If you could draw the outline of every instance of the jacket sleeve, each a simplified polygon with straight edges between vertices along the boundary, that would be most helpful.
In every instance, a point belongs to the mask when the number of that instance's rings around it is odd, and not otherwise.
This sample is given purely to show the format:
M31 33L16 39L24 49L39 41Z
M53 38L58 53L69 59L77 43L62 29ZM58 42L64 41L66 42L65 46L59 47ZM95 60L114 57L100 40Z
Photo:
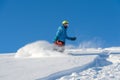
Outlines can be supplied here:
M58 40L59 36L61 35L62 29L59 27L55 37L54 40L54 42Z
M69 40L71 40L71 37L67 37L69 36L65 37Z
M74 41L75 39L76 41L76 37L71 37L67 36L67 33L66 35L66 39Z
M74 41L78 38L74 37L67 37L68 40L70 40Z

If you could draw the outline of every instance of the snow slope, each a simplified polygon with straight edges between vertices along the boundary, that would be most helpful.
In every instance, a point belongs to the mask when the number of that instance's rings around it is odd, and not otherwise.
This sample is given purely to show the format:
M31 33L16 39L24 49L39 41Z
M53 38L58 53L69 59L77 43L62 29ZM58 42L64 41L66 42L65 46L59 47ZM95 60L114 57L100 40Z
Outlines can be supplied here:
M46 41L38 41L26 45L18 50L17 53L7 54L1 54L0 57L0 80L120 80L120 76L119 78L120 72L120 47L102 48L79 48L69 49L70 47L63 53L56 52L52 50L52 45Z
M53 80L58 77L63 76L63 74L58 75L59 72L66 71L65 75L66 74L69 74L78 69L79 71L79 67L82 67L88 64L95 59L96 56L85 56L87 57L81 56L73 56L65 57L67 56L59 57L51 57L35 58L14 58L14 54L11 55L9 54L5 55L0 55L0 80L33 80L45 78L45 79L42 80ZM84 64L83 62L84 60Z
M77 72L79 73L75 72L74 71L71 75L67 75L62 77L56 80L120 80L120 54L118 55L111 55L107 58L107 62L105 58L104 60L103 57L98 57L101 58L96 61L98 62L94 62L95 64L91 67L86 70L85 70L81 72ZM105 65L100 65L103 64Z

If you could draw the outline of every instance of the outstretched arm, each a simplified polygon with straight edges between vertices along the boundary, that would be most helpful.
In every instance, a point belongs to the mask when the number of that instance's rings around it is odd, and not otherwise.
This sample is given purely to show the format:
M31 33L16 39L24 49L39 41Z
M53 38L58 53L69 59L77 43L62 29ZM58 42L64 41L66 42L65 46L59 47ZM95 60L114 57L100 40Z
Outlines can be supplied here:
M69 37L67 36L68 41L69 40L73 40L72 41L76 40L76 37Z

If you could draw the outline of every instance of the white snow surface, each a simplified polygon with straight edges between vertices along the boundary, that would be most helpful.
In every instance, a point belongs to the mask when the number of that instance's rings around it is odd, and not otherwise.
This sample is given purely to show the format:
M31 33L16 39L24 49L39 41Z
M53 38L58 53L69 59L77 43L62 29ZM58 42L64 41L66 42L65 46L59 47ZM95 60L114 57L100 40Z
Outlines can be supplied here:
M64 53L57 52L52 50L53 45L46 41L37 41L26 45L19 49L16 53L8 54L0 54L0 80L120 80L120 76L119 78L120 72L120 47L101 48L76 48L69 46L67 46L67 48Z
M33 57L31 58L36 57L53 57L54 55L54 57L58 56L62 56L64 55L60 53L52 50L53 45L46 41L37 41L26 45L18 50L15 56L16 57Z
M100 57L99 58L95 63L94 61L94 65L86 70L76 73L78 72L74 72L70 74L72 75L67 75L62 77L56 80L120 80L120 54L118 55L110 55L107 59L106 61L103 57L104 56ZM101 66L101 61L103 65L104 63L104 65Z
M104 48L75 48L73 49L74 46L66 46L67 49L66 50L64 53L65 54L62 54L59 52L54 51L53 48L54 45L49 43L50 42L44 41L37 41L26 45L18 50L15 56L16 57L28 57L26 58L30 57L34 58L39 57L50 57L65 56L69 56L66 54L70 53L79 54L89 54L93 53L93 54L106 52L111 53L119 53L120 51L120 47L116 47Z
M96 56L85 56L87 57L81 56L71 56L67 57L69 56L55 57L50 57L34 58L14 58L14 55L16 54L9 54L5 55L0 55L0 80L53 80L57 79L57 78L65 75L68 74L72 73L74 71L80 70L85 68L88 66L83 67L84 65L88 65L90 62L94 61L94 60Z

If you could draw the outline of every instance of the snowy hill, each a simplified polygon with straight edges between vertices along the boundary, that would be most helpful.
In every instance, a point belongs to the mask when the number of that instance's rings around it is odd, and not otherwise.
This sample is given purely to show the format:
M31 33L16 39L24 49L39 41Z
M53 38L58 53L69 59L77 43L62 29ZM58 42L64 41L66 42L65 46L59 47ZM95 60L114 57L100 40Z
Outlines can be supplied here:
M99 57L97 61L94 62L94 65L93 65L87 69L83 71L78 72L74 72L69 75L66 75L56 80L120 80L120 75L119 77L120 73L120 55L110 55L112 56L108 56L110 57L105 59L103 57Z
M120 48L118 47L104 48L88 48L84 49L78 48L70 49L70 47L63 53L56 52L52 50L52 45L49 43L45 41L39 41L29 44L26 45L18 50L17 53L9 54L1 54L0 57L0 80L120 80L120 76L119 78L120 72Z

